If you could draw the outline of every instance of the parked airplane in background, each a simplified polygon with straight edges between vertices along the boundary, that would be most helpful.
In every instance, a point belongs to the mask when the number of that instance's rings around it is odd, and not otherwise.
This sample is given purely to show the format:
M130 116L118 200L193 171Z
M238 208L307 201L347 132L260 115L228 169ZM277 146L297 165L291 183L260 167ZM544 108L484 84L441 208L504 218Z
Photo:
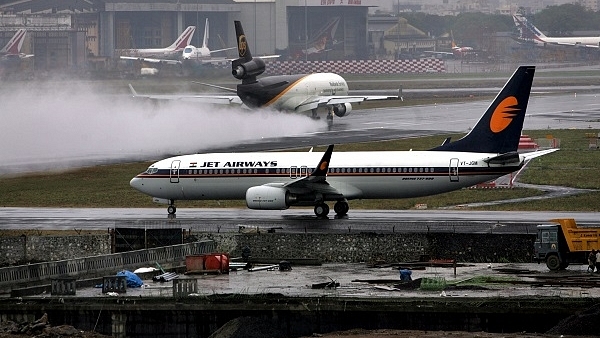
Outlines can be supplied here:
M547 37L536 27L523 16L518 14L513 15L513 20L520 33L518 39L523 42L533 42L535 45L544 47L548 45L569 46L574 46L600 49L600 37Z
M200 63L207 63L224 62L228 60L224 57L217 58L211 57L211 53L215 53L234 49L237 47L233 47L216 50L211 51L208 47L209 31L209 22L207 17L205 24L205 28L202 46L200 47L196 47L192 45L188 45L183 49L181 58L184 63L188 60Z
M328 201L335 201L334 210L339 217L345 215L349 211L348 199L386 199L425 196L451 191L488 181L520 169L531 159L558 150L554 149L521 154L517 151L536 67L521 66L515 72L471 131L457 142L445 141L442 145L427 151L389 151L333 152L334 145L330 145L323 155L312 152L277 152L197 154L172 157L155 163L131 180L130 185L141 192L154 197L155 201L168 203L168 214L175 214L175 200L224 200L245 199L248 209L281 210L294 206L314 206L315 215L325 217L329 211ZM243 49L244 35L240 34L240 55L249 52Z
M184 31L176 40L173 44L165 48L134 49L129 49L115 50L121 59L131 60L135 60L158 63L158 62L171 63L175 64L179 62L178 57L182 50L189 45L191 41L196 28L195 26L189 26Z
M29 58L35 56L32 54L25 54L21 53L21 49L25 38L26 33L26 29L19 29L15 34L9 41L0 51L0 55L3 60L14 59L22 59Z
M307 44L309 47L306 49L302 49L292 53L294 59L301 59L314 54L319 54L328 51L332 50L334 46L340 44L335 38L335 34L340 21L340 17L332 17Z
M438 55L444 55L453 56L455 57L462 58L470 54L474 54L475 52L473 48L468 46L462 47L457 46L453 37L453 34L451 30L451 51L426 51L426 53Z
M227 96L223 95L217 96L220 100L215 100L215 95L170 95L152 94L140 95L134 91L130 84L130 88L134 97L143 97L153 99L181 100L211 103L237 104L241 101L247 108L271 108L276 110L300 112L311 111L313 118L317 118L317 109L323 107L328 110L327 121L332 124L334 114L339 117L347 115L352 109L352 103L357 103L369 100L377 100L398 99L400 95L348 95L348 84L341 76L331 73L320 73L270 76L257 79L257 76L265 71L264 57L252 57L248 43L240 21L235 21L235 25L239 58L232 61L232 74L237 79L242 80L242 83L237 85L237 90L230 88L204 83L200 84L238 94ZM267 56L272 57L277 55Z
M466 46L461 47L457 46L454 40L452 31L451 30L452 46L452 53L457 56L462 57L466 56L466 55L474 53L474 49L472 47Z

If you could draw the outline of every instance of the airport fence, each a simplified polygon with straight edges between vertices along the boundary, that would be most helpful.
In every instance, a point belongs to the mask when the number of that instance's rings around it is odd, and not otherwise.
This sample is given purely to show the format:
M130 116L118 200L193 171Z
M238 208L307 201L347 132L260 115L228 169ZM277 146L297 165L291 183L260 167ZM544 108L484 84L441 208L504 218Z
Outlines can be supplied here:
M158 263L165 266L176 266L184 264L186 256L214 252L216 247L214 241L205 240L186 244L132 251L113 254L39 263L4 268L0 268L0 290L10 289L12 287L27 284L46 281L56 278L97 278L123 270L133 270L148 265L152 266Z

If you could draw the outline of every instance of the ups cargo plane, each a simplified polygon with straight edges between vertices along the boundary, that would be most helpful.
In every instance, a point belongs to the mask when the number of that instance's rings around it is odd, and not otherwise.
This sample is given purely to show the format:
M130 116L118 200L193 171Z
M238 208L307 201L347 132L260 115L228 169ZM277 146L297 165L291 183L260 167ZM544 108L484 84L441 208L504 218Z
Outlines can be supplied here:
M334 152L331 144L323 154L308 152L273 152L196 154L172 157L155 163L131 180L131 186L144 193L169 204L168 213L175 214L175 200L226 200L245 199L248 207L252 209L281 210L294 206L314 206L315 215L325 217L329 211L328 201L335 202L334 211L339 216L347 214L349 207L348 201L354 199L386 199L415 197L437 194L459 189L488 181L520 169L528 160L558 150L554 149L521 154L517 151L535 70L533 66L521 66L516 71L471 131L464 137L454 142L447 141L435 148L425 151L392 151Z

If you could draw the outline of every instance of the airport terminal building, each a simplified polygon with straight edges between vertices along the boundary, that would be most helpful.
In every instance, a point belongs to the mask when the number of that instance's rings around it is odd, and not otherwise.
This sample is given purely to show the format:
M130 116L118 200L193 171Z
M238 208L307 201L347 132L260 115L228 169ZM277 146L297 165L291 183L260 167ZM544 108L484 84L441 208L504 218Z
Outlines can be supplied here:
M368 7L377 6L376 0L241 0L237 1L227 0L167 0L159 1L137 0L56 0L52 1L34 0L0 2L0 43L6 43L18 28L26 28L28 32L22 51L35 54L35 70L76 69L85 68L91 64L106 63L115 58L115 50L134 48L161 48L170 45L185 28L192 25L197 27L191 44L201 45L204 32L204 22L208 18L210 25L209 49L218 49L235 46L234 20L242 21L254 55L278 53L285 57L321 60L337 60L364 59L368 57ZM305 55L301 52L309 50L322 29L331 21L335 21L332 37L318 55Z

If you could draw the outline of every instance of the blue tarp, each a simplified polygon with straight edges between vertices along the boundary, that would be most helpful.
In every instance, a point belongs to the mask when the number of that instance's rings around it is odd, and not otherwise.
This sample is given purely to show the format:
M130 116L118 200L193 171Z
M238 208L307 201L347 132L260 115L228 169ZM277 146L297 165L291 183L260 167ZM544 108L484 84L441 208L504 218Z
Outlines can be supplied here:
M130 271L126 270L124 270L117 273L117 276L124 276L126 277L127 287L130 288L135 288L140 287L143 285L143 281L134 273Z

